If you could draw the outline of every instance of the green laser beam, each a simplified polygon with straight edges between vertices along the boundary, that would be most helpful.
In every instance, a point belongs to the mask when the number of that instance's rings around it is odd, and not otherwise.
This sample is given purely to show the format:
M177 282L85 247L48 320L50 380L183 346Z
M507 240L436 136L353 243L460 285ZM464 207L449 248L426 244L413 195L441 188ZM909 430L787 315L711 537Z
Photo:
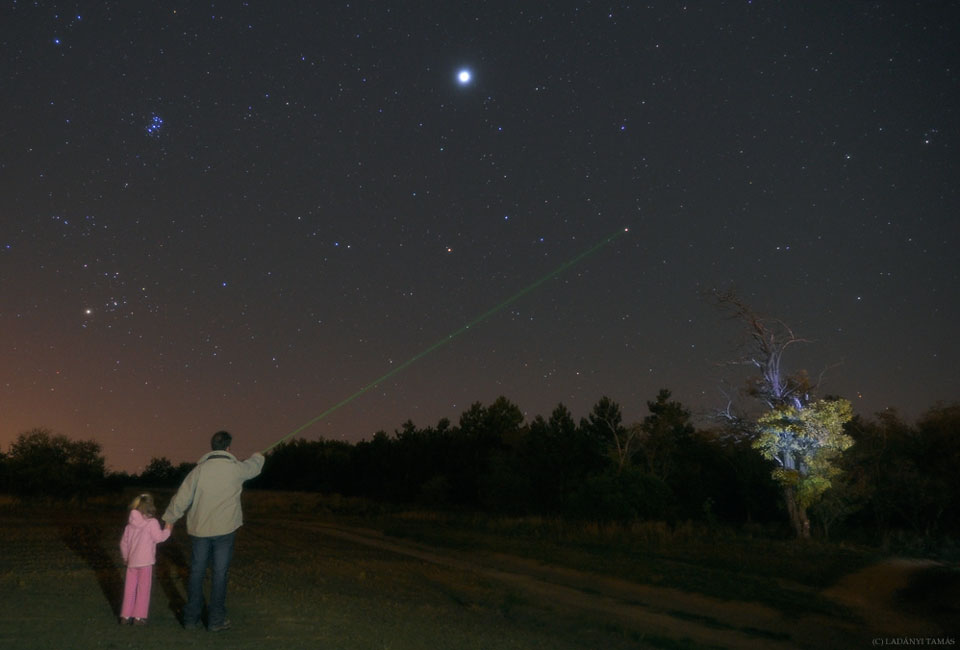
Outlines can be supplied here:
M381 383L394 376L420 359L446 344L472 327L482 322L537 288L545 282L573 266L628 231L625 227L608 236L589 249L581 253L546 275L516 293L499 304L484 312L455 331L449 334L377 379L371 382L298 427L266 448L262 453L266 453L286 440L313 425Z

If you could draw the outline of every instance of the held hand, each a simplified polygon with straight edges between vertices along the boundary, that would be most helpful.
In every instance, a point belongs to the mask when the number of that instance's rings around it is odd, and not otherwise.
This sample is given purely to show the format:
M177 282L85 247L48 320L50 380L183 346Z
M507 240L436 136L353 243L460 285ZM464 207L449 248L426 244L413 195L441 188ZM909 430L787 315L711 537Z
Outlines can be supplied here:
M167 522L166 524L165 522L165 529L168 530L172 530L174 525L171 523Z

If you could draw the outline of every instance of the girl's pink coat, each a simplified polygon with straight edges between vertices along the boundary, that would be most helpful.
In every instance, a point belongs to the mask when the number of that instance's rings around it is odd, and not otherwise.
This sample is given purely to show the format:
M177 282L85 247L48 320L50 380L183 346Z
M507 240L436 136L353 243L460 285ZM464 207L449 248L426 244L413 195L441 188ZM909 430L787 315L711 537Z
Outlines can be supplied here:
M128 567L137 567L153 565L156 559L156 544L167 540L171 534L171 530L162 529L157 519L152 517L145 517L140 511L133 509L130 513L120 544L121 553Z

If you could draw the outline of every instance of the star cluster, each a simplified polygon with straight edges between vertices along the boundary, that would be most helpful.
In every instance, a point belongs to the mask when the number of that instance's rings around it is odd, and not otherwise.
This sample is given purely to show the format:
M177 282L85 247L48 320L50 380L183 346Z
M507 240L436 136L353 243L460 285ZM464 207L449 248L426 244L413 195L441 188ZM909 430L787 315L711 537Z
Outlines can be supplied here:
M950 4L856 3L551 4L484 3L475 7L267 2L73 4L7 1L0 17L2 101L0 110L0 448L35 425L101 442L112 466L134 470L156 455L191 461L215 429L234 429L250 451L267 445L626 226L628 232L314 426L304 435L358 440L411 419L423 426L504 394L533 418L562 402L579 418L604 394L622 404L626 420L638 419L662 386L699 414L723 402L722 382L738 382L721 363L736 356L741 333L702 298L705 289L733 286L760 312L782 318L812 342L788 361L821 376L824 392L848 396L865 416L892 405L908 415L958 395L957 195L958 9Z

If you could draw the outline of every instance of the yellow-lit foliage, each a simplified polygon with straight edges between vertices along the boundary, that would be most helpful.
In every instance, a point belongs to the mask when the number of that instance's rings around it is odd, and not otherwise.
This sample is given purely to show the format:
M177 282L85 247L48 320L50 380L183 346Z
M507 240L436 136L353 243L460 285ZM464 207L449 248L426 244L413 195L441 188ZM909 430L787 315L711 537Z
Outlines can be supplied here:
M834 463L841 453L852 445L853 439L844 433L843 425L852 418L852 406L848 400L818 400L800 408L793 406L783 406L770 410L757 420L759 436L752 445L765 457L778 463L778 468L773 471L773 478L783 485L795 488L798 505L804 510L817 501L831 485L831 481L840 472Z

